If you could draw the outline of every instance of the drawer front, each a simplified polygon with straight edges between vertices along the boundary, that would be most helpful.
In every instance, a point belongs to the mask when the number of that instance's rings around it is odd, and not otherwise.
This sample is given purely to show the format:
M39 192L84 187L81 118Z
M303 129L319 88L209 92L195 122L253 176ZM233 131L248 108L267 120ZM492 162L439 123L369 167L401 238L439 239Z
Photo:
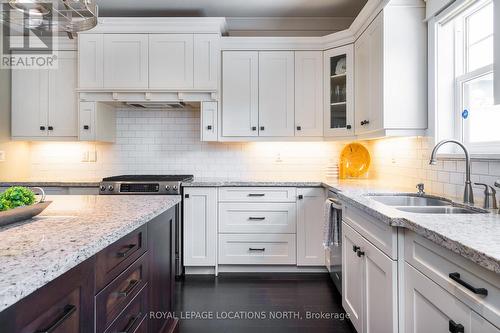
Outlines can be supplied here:
M358 209L348 205L343 206L343 220L350 226L371 242L379 249L392 259L397 259L397 228L389 226L389 225L365 213Z
M96 265L97 269L96 274L96 285L97 291L99 291L120 274L131 264L141 256L144 254L147 249L147 231L146 224L106 248L97 254L96 259Z
M96 324L97 332L104 332L106 328L112 323L121 312L147 283L149 274L148 267L147 253L135 262L100 292L96 297Z
M455 253L452 252L408 230L405 230L405 260L419 271L428 277L462 302L498 327L500 327L500 275L496 274L481 267ZM479 290L473 291L471 287L476 288L482 288L487 290L487 295L481 295ZM463 285L464 282L469 285L469 288ZM453 278L449 276L452 274Z
M219 232L224 233L296 233L296 203L219 203Z
M234 202L296 202L296 188L288 187L224 187L219 189L219 201Z
M147 333L148 320L146 316L148 311L147 304L147 294L148 288L146 284L140 291L120 315L116 320L104 333L120 333L124 332L131 333Z
M296 239L294 234L219 234L219 264L239 264L243 265L250 264L261 265L265 264L278 265L280 264L291 265L296 265Z

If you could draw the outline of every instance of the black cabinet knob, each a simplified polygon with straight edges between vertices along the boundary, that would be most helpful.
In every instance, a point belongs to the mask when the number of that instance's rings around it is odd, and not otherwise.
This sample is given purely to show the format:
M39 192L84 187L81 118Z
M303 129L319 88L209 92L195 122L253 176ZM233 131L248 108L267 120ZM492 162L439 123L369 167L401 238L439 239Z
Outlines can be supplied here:
M185 199L186 197L186 199L190 197L189 194L185 194L184 197Z
M298 195L298 199L301 200L303 199L303 195Z
M265 129L264 126L261 126L260 129L262 131Z
M212 126L210 125L208 125L207 128L207 130L212 130Z
M464 326L460 324L456 323L452 320L449 320L449 332L454 333L464 333L465 331Z
M352 247L353 251L353 252L357 252L360 248L361 247L355 245Z
M299 132L301 130L301 126L297 126L296 128Z
M84 125L83 128L85 130L89 130L89 125Z
M251 130L252 128L252 131L256 131L257 129L257 127L256 126L252 126Z
M365 255L365 252L358 250L357 252L357 256L360 257Z
M346 129L350 130L352 127L351 125L346 125Z
M53 126L48 126L48 130L51 131L53 130Z
M44 126L40 126L40 129L41 131L45 131L46 127Z
M362 120L360 124L363 125L361 126L368 125L370 122L368 120L363 120L363 122Z

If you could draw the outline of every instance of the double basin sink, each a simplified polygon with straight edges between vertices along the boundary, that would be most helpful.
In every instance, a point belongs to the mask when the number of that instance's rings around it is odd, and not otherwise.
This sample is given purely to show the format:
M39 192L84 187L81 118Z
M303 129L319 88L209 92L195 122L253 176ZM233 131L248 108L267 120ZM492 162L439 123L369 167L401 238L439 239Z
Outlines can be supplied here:
M457 204L450 200L426 195L412 194L370 194L369 197L373 200L386 205L393 207L398 210L412 213L431 214L481 214L490 213L486 210Z

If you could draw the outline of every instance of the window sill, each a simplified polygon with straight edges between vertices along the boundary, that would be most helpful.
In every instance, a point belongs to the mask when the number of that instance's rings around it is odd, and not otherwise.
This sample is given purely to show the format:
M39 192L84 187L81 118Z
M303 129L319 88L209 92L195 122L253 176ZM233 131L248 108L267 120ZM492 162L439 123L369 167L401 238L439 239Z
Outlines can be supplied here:
M471 160L480 161L500 161L500 154L475 153L471 153L470 156L471 156ZM449 153L439 154L438 152L437 156L437 160L465 160L465 155L462 153L453 154Z

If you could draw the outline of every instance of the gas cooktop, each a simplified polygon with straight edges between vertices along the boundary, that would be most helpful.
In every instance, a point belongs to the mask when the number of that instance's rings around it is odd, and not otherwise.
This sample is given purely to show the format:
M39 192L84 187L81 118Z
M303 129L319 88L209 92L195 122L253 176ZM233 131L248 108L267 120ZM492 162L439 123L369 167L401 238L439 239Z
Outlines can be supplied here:
M107 177L102 180L100 184L100 194L114 195L121 194L148 194L171 195L177 195L181 193L181 186L182 182L193 180L193 175L121 175L119 176Z

